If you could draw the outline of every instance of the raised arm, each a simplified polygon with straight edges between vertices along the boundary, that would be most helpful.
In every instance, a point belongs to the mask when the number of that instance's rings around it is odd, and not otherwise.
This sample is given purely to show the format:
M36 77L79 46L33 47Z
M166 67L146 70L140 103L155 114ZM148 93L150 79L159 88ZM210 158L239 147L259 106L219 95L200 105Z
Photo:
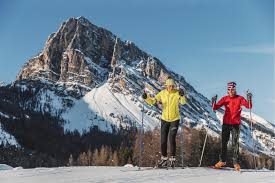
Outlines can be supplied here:
M223 96L218 102L217 104L215 99L214 101L212 97L212 106L213 110L216 110L223 106L225 103L225 99Z
M241 99L241 105L246 107L247 109L251 109L252 107L252 94L251 93L247 93L247 101L243 96Z
M181 88L180 88L178 93L179 95L179 101L181 105L185 105L186 103L185 91Z
M155 103L160 101L161 99L161 92L160 92L154 97L149 97L151 96L146 94L148 93L144 93L143 96L144 100L150 105L154 105Z

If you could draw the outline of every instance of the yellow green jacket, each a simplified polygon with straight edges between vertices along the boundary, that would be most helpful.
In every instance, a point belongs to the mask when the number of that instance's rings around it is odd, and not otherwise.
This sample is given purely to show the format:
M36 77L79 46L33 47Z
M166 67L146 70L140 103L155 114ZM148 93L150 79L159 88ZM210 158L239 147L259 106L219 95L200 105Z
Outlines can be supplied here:
M173 90L170 92L169 93L166 89L161 91L154 97L149 97L151 96L147 95L147 99L144 100L150 105L154 105L157 102L161 102L162 104L162 120L169 122L172 122L180 119L179 104L179 103L183 105L186 104L186 99L184 96L180 96L178 91L177 90Z

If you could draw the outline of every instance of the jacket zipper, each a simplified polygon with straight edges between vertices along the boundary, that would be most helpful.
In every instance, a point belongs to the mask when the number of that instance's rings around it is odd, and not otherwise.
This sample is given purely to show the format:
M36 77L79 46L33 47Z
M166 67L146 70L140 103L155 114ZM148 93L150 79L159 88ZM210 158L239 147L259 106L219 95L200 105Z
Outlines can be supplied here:
M170 120L169 116L170 112L169 110L170 106L169 100L170 96L170 93L168 91L168 122Z

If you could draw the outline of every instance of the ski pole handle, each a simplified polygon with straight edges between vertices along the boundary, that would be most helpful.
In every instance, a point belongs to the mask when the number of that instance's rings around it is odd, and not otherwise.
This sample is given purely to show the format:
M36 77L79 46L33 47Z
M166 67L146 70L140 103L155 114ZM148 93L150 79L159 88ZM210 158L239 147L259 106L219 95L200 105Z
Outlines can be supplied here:
M251 102L252 100L252 96L253 96L251 92L250 92L248 89L246 93L248 102Z
M214 105L216 102L218 95L216 94L217 95L213 96L211 100L212 104L212 110L214 110L213 107L214 109Z
M142 95L142 98L145 99L147 99L148 95L147 97L147 94L145 89Z

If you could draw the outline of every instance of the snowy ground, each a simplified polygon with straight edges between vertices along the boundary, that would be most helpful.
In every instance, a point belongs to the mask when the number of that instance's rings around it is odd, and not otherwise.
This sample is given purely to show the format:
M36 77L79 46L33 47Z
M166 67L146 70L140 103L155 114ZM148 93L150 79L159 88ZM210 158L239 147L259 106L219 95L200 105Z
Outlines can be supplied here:
M58 168L46 168L24 169L18 169L4 170L0 171L0 182L3 183L53 183L92 183L90 182L99 183L111 182L114 183L142 182L150 183L159 182L169 183L167 182L180 183L197 183L195 182L204 183L210 182L221 183L237 183L241 182L243 183L247 182L254 183L275 183L275 172L270 171L254 172L256 171L239 173L237 172L225 170L217 170L206 168L192 168L169 170L162 169L160 170L146 170L138 171L137 168L115 167L60 167Z

